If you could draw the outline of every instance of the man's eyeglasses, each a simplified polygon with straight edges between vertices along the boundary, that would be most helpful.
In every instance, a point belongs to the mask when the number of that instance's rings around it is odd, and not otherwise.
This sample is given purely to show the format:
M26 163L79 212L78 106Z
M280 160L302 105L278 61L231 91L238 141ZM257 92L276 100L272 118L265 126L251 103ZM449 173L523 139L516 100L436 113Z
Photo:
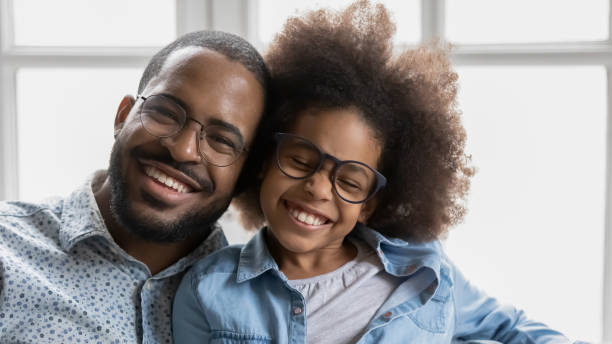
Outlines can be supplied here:
M188 116L186 111L183 107L170 97L161 95L137 96L144 101L140 108L139 115L140 121L147 132L154 136L161 138L171 137L179 133L184 127L188 120L195 122L200 125L201 129L198 135L198 148L201 155L207 162L213 165L222 167L232 165L246 149L243 142L242 136L233 128L223 125L213 124L205 126L204 124Z
M331 173L331 180L333 188L337 195L348 203L361 203L367 201L386 185L386 178L380 173L366 164L358 161L348 160L343 161L323 152L318 146L306 139L296 135L285 133L276 133L274 137L277 143L276 150L276 156L277 164L281 172L292 179L307 179L321 169L325 160L330 159L334 164Z

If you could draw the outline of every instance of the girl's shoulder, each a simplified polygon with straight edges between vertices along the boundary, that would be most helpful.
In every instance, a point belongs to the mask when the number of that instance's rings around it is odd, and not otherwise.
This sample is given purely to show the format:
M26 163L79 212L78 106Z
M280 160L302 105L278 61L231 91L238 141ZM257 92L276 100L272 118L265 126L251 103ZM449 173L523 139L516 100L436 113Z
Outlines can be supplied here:
M241 251L244 246L242 243L225 247L212 253L195 263L190 270L191 275L203 277L204 275L215 274L235 274L238 266Z

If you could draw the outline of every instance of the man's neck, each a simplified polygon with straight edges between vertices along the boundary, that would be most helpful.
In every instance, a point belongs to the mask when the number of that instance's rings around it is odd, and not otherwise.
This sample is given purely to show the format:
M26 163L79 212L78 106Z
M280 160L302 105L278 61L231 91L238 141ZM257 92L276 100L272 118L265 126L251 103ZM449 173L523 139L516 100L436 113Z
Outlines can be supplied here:
M110 210L111 188L108 178L103 178L105 180L92 183L92 188L96 201L109 232L117 244L128 254L148 267L152 275L159 273L193 251L201 243L204 238L191 238L179 242L171 243L160 243L147 240L141 238L128 229L119 224Z

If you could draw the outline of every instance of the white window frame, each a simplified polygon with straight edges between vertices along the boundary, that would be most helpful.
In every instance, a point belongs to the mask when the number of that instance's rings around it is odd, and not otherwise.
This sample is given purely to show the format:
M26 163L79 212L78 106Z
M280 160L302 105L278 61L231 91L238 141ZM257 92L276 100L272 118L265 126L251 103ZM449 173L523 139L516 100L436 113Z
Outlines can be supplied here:
M149 60L161 47L31 47L15 46L13 39L13 2L18 0L0 0L0 200L15 199L19 198L19 187L16 91L16 73L20 68L39 67L47 68L51 67L64 68L84 67L91 68L144 68ZM212 20L212 7L215 1L207 0L176 0L176 31L177 35L192 31L211 28Z
M523 44L493 44L471 45L454 45L452 59L455 66L468 66L472 65L485 66L503 65L508 66L541 65L562 65L566 66L579 65L593 65L605 67L607 76L607 117L606 140L606 153L604 231L603 293L602 342L612 343L612 159L610 155L612 150L612 2L610 0L609 27L608 39L604 41L571 43ZM445 0L422 0L422 28L424 41L435 37L445 37Z
M19 196L17 141L16 96L16 70L26 67L87 67L98 68L121 67L144 67L150 57L161 47L108 47L100 48L90 47L68 48L42 47L16 47L12 41L12 3L19 0L0 0L0 178L0 199L15 199ZM611 0L610 31L608 40L595 42L540 44L515 44L455 45L452 58L456 66L529 65L596 65L605 67L607 74L607 129L606 164L604 270L603 301L603 341L612 343L612 156L612 55L612 0ZM200 29L213 29L231 32L246 38L261 50L265 47L259 40L257 32L257 11L259 0L176 0L177 35ZM422 41L427 41L435 37L445 37L445 0L422 0Z

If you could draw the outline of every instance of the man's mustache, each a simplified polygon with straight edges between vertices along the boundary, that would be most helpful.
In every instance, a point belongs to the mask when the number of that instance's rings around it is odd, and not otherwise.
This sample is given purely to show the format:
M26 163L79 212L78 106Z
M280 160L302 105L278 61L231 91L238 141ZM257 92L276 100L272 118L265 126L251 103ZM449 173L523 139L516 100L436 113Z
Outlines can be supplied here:
M214 192L215 187L214 184L207 174L203 175L194 171L194 163L183 163L175 161L169 154L147 152L136 146L131 154L135 157L149 160L153 160L167 165L183 173L197 182L200 186L203 192L210 194Z

